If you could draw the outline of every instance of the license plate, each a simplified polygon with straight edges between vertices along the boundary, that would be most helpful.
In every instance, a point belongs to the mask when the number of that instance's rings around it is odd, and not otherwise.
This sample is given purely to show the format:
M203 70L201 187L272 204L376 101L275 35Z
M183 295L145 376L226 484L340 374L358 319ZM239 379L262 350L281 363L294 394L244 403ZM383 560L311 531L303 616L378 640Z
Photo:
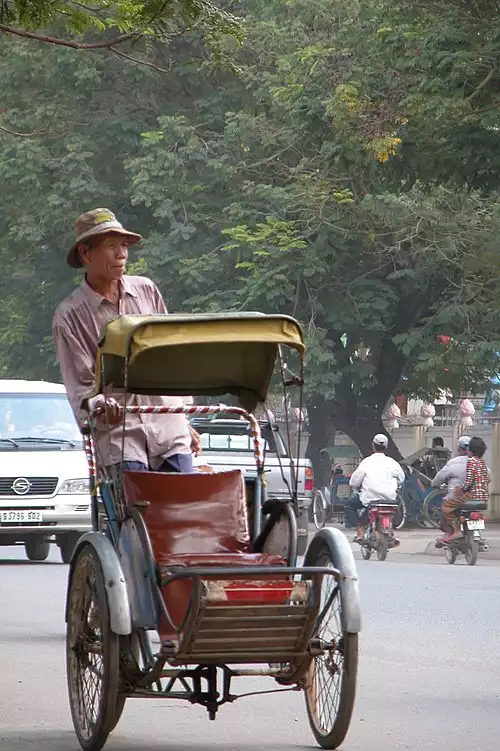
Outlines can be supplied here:
M485 528L485 524L484 520L467 520L467 526L469 530L474 530L483 529Z
M348 485L339 485L336 492L338 498L346 498L350 497L351 491L350 486Z
M25 510L9 510L5 511L0 511L0 524L25 523L35 523L43 521L43 516L41 511Z

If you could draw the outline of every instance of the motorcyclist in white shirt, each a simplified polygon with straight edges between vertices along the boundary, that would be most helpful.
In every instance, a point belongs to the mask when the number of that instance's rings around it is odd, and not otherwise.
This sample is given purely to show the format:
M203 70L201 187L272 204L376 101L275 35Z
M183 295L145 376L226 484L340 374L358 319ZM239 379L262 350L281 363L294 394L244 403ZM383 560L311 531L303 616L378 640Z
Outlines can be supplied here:
M350 499L346 503L346 512L364 510L360 516L357 532L354 542L364 538L366 519L366 509L370 503L376 501L395 502L398 490L403 484L405 477L403 470L399 464L385 453L388 445L388 437L383 434L376 434L372 440L373 454L363 459L351 476L349 483L351 488L360 495Z

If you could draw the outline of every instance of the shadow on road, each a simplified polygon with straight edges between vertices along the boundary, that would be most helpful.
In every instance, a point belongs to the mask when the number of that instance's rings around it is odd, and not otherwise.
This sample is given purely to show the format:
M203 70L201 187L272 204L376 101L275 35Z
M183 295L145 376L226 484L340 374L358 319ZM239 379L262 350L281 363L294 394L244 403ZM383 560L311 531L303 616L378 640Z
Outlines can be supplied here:
M69 731L46 730L39 728L30 730L16 730L0 729L0 750L8 751L82 751L73 732ZM155 740L148 738L138 743L136 740L111 736L105 746L105 751L207 751L207 744L202 741L197 745L187 741L184 743L175 738L169 740L164 738ZM277 742L279 743L266 744L266 751L292 751L292 749L312 749L312 746L300 746ZM216 745L217 751L235 751L235 742ZM241 751L255 751L255 743L243 743L239 742L236 747Z
M42 562L30 561L26 559L0 559L0 567L3 566L60 566L65 565L60 562L51 560Z

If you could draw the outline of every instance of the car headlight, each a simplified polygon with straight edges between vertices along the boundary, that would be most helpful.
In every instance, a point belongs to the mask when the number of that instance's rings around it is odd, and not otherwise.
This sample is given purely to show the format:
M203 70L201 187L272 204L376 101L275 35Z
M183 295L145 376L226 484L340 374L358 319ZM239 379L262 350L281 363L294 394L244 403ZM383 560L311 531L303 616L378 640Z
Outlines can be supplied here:
M65 494L69 495L80 494L89 494L90 490L89 478L80 478L78 479L70 479L63 482L59 490L59 494Z

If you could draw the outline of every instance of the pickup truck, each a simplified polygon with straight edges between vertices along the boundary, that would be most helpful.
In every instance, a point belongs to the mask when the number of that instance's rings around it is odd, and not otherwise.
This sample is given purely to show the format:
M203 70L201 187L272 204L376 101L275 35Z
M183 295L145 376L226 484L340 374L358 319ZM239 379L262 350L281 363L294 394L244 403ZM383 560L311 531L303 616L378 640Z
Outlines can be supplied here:
M243 419L200 418L196 417L191 420L192 427L201 435L202 455L207 464L218 470L241 469L247 477L256 476L256 468L253 450L253 444L247 421ZM291 462L288 449L278 426L262 421L260 425L263 439L268 498L288 498L290 494L287 484L292 488ZM314 479L311 463L306 459L300 459L298 463L298 481L297 492L299 512L297 520L298 530L298 553L303 554L307 546L308 536L308 510L313 498Z

